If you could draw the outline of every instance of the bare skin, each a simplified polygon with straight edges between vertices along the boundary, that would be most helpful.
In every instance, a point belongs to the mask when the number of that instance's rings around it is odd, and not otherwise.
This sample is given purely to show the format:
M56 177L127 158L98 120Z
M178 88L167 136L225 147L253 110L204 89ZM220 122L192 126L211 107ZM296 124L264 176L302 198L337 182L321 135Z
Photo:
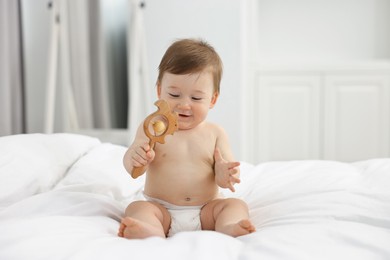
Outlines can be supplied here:
M158 97L166 100L174 111L179 115L178 123L179 129L173 136L167 136L164 144L156 144L153 150L148 144L148 139L140 126L134 141L127 151L124 157L124 165L129 174L136 167L146 166L147 170L144 191L146 195L162 200L175 205L184 206L203 205L200 215L202 230L214 230L235 237L255 232L255 228L250 220L247 206L243 201L236 199L219 199L219 187L235 191L234 185L240 182L239 175L239 162L234 161L226 133L221 127L205 121L209 110L215 106L218 96L213 90L213 80L211 72L205 70L198 73L183 75L165 73L158 85ZM144 238L152 236L165 237L169 230L171 220L169 212L162 206L154 202L138 201L130 204L127 208L119 229L118 235L127 238Z
M144 201L135 202L130 204L125 213L125 215L131 215L135 217L126 217L122 219L118 234L120 237L133 238L145 238L153 236L165 237L169 227L170 221L169 213L165 208L160 205L156 203L148 202Z

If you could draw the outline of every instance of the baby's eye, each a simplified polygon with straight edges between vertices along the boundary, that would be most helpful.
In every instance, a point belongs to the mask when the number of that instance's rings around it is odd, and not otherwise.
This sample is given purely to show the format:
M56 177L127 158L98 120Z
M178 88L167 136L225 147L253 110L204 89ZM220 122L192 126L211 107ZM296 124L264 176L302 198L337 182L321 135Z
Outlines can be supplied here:
M178 94L168 93L171 97L177 98L181 95Z
M193 100L198 101L202 100L202 98L198 97L192 97Z

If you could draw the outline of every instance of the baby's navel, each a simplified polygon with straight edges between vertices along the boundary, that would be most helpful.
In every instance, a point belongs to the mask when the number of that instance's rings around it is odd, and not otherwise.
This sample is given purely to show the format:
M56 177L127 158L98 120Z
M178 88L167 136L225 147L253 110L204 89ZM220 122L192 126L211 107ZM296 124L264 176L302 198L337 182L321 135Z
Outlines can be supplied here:
M187 201L190 201L191 199L192 198L188 197L184 199Z

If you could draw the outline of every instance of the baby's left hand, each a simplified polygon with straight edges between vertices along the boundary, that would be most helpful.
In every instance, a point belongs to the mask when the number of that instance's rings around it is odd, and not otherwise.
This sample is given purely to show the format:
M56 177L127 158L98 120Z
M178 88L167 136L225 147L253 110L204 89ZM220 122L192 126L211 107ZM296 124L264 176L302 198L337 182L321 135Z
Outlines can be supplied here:
M215 164L214 168L215 174L215 180L217 185L222 188L228 188L233 192L235 192L233 185L237 183L240 183L240 179L236 176L234 175L239 172L237 167L241 164L238 162L229 162L224 159L221 154L218 148L216 148L214 154Z

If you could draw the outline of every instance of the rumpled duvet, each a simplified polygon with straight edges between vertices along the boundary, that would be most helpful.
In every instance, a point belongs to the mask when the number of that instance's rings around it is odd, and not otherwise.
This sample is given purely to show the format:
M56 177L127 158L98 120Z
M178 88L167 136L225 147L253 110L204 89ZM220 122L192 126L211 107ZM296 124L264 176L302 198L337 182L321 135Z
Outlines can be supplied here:
M229 259L278 260L331 259L378 260L390 259L390 158L380 158L350 163L311 160L295 161L266 162L255 165L241 161L241 183L235 186L237 191L220 190L227 197L237 197L246 201L250 209L250 216L257 229L255 233L236 238L212 231L181 232L167 239L155 237L141 240L130 240L116 236L126 206L141 194L143 187L144 177L133 180L123 167L122 160L127 147L101 142L97 139L81 135L65 134L29 134L0 137L0 259L127 259L168 259L172 260Z

